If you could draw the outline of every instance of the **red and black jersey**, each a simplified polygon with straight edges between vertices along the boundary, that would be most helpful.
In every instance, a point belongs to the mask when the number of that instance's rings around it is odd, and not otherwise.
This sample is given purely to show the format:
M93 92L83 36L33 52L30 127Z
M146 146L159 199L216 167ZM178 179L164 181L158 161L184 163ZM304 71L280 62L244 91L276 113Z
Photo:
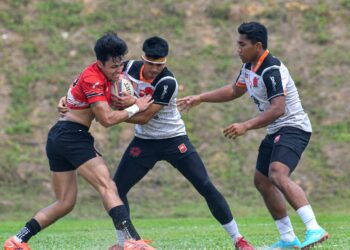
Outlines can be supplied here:
M87 67L81 74L78 78L74 80L69 89L67 95L67 107L71 109L84 109L89 108L91 104L96 102L103 101L110 103L110 83L98 67L96 62Z

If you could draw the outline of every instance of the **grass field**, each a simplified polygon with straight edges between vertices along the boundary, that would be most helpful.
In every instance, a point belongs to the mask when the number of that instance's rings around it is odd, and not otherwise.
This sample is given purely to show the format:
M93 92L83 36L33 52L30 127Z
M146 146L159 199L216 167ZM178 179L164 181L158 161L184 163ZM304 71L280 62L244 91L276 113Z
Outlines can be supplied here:
M154 240L152 245L160 250L209 250L215 249L219 250L232 249L231 242L222 229L213 219L199 218L173 219L135 219L134 222L139 231L145 239L150 239ZM109 245L113 244L115 240L114 232L111 221L107 220L73 220L68 218L59 221L55 224L39 234L30 241L30 245L33 250L49 250L53 249L68 250L73 249L80 250L107 249ZM237 219L241 233L258 249L264 249L270 244L278 239L278 233L272 220L268 217L242 217ZM341 250L350 249L350 219L348 215L321 215L318 222L326 228L330 235L330 239L321 245L314 248L321 250ZM13 235L23 224L23 222L13 221L2 221L0 224L0 239L2 243L9 235ZM302 240L304 227L298 218L292 216L292 221L297 234Z

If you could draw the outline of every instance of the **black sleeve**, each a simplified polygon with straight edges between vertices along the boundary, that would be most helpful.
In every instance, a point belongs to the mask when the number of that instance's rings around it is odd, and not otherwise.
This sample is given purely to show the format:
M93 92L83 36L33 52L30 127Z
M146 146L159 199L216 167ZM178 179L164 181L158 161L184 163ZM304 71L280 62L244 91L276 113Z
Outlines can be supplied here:
M164 105L168 105L176 89L176 81L173 79L166 79L157 84L153 94L154 103Z
M124 61L123 71L125 71L129 62L131 61L128 60L126 61Z
M273 97L284 95L284 89L283 87L281 75L279 70L277 69L272 69L264 73L263 79L267 90L267 95L269 102Z

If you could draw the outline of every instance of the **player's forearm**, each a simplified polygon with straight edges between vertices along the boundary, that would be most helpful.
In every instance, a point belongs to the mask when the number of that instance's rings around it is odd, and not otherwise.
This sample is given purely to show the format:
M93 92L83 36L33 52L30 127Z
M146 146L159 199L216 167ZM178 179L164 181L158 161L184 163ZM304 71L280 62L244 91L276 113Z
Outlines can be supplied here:
M149 122L152 118L152 116L147 114L147 112L141 112L132 117L126 120L127 123L138 124L143 125Z
M101 125L105 127L109 127L125 121L135 115L140 111L139 107L135 104L123 110L118 110L112 111L107 104L108 103L102 103L98 104L93 104L92 106L93 112L96 118Z
M122 122L127 120L129 118L128 113L127 111L123 110L117 111L112 111L106 116L99 119L98 120L101 125L107 128Z
M200 95L200 101L203 102L217 102L215 103L221 102L225 102L233 100L235 98L236 98L233 88L231 84L230 84L221 88L211 91L205 92L201 94Z
M277 119L284 114L284 110L283 110L280 108L274 108L267 110L268 111L262 113L258 116L251 119L245 122L244 123L244 124L248 131L249 130L262 128L267 126L273 122Z

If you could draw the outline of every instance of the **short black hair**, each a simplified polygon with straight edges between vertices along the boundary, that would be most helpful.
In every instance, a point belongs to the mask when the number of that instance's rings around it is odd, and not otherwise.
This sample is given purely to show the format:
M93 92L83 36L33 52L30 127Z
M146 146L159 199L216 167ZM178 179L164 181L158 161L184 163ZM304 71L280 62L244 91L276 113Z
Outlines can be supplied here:
M104 63L110 59L108 58L121 58L127 53L128 49L126 42L124 40L117 36L117 34L113 32L108 32L105 34L97 40L94 49L97 60L99 60L103 63Z
M169 46L166 40L160 37L156 36L153 37L151 37L145 40L143 44L143 48L142 48L145 53L146 56L149 57L156 59L168 56Z
M262 44L263 49L267 49L268 45L268 32L266 27L260 23L256 22L249 22L245 23L242 23L238 28L238 33L242 35L246 35L247 39L249 40L253 43L261 42Z

